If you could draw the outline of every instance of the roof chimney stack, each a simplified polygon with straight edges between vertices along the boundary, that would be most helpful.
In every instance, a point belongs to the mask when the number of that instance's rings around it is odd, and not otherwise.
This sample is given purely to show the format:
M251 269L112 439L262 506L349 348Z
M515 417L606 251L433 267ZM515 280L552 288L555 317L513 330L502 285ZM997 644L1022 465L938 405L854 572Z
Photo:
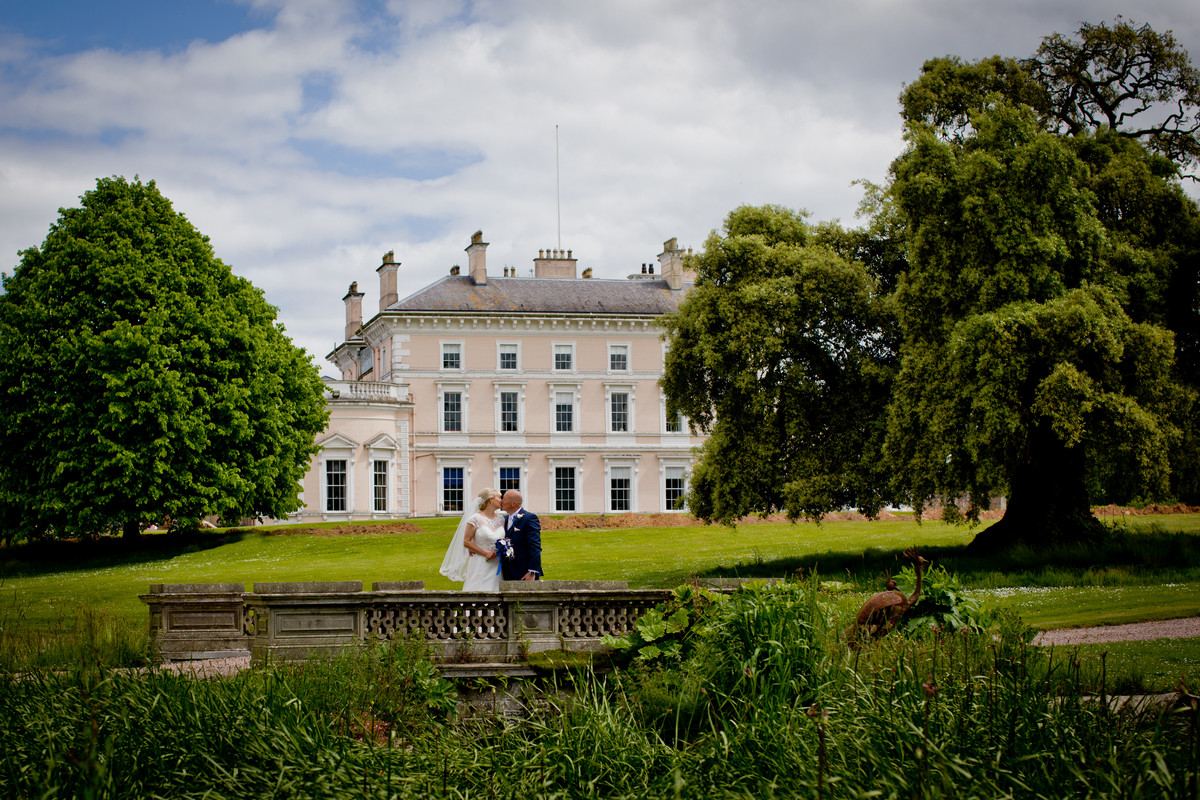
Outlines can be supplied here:
M383 256L381 266L377 268L380 284L379 312L383 312L390 306L398 301L397 276L398 268L400 264L394 260L394 251L390 250Z
M346 316L345 339L349 340L357 337L358 333L362 326L362 303L363 293L358 292L357 282L352 282L349 287L349 291L344 297Z
M486 250L488 243L482 241L482 231L478 230L471 236L471 243L466 249L468 256L468 272L476 285L487 285Z
M534 261L534 277L541 278L575 279L577 275L577 260L573 256L573 251L547 248L539 250L538 256Z
M664 251L658 257L660 272L671 290L680 291L685 281L691 282L695 280L695 273L689 269L685 271L683 263L684 251L678 246L677 239L674 237L663 243Z

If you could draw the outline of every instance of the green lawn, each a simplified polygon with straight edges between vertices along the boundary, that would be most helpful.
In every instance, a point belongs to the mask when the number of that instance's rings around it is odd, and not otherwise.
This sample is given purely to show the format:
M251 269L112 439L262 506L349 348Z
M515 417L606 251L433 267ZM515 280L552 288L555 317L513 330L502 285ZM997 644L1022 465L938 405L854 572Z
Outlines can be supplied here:
M999 564L967 558L961 551L973 532L937 522L762 523L731 529L715 526L645 529L544 531L544 565L548 578L626 580L634 587L672 587L695 575L787 575L798 567L817 568L823 575L855 582L863 592L877 589L883 572L899 570L902 550L916 545L962 575L967 589L990 592L994 601L1014 605L1034 627L1048 628L1157 619L1200 614L1200 563L1184 563L1164 549L1161 568L1124 569L1120 564L1103 565L1100 571L1082 566L1039 566L1035 557ZM225 534L210 534L182 542L164 534L148 535L145 549L131 553L111 539L92 547L55 545L41 550L17 547L0 550L0 624L43 627L85 608L125 619L139 619L147 612L136 596L155 583L241 582L250 590L256 581L362 580L366 589L376 580L424 580L430 590L456 587L437 573L455 518L414 520L425 532L360 535L270 535L261 529ZM1128 518L1134 544L1150 552L1162 546L1163 531L1185 533L1187 542L1200 541L1200 515Z
M1200 688L1200 638L1187 638L1072 645L1060 645L1042 649L1052 657L1060 675L1070 661L1078 660L1085 684L1097 691L1102 684L1110 694L1126 694L1169 693L1177 690L1181 684L1194 695Z

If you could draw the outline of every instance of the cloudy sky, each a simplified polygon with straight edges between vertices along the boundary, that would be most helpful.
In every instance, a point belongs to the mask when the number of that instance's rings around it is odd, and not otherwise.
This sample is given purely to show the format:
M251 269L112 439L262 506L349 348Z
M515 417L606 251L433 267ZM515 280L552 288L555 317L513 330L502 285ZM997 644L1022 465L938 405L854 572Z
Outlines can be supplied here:
M41 243L61 206L73 206L101 175L153 178L179 211L211 239L218 256L264 291L293 338L333 374L323 357L342 336L344 295L350 281L359 281L368 315L378 307L377 265L389 249L401 263L401 297L463 264L471 233L482 228L493 275L508 265L527 273L539 248L566 247L599 277L621 278L654 260L668 237L695 248L739 204L777 203L852 225L860 194L852 180L881 181L901 146L896 97L929 56L1032 55L1043 36L1124 15L1174 35L1200 62L1200 6L1193 0L1144 0L1136 5L1108 0L591 0L587 2L400 0L33 0L0 7L0 270L11 274L21 249Z

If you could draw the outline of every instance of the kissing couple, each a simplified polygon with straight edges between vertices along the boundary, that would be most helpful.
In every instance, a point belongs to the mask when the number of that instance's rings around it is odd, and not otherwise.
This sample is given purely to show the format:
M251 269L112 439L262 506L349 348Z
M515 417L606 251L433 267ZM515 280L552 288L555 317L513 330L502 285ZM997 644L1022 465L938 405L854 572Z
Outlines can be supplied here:
M502 493L492 488L486 488L468 505L449 545L439 572L453 581L463 581L463 591L498 592L500 580L538 580L542 574L541 557L540 522L538 516L524 508L522 494L513 488Z

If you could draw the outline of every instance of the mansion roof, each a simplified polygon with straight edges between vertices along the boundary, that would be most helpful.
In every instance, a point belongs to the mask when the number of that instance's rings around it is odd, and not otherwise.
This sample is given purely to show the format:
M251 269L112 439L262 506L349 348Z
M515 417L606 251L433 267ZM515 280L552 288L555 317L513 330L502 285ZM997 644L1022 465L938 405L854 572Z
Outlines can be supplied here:
M661 315L676 310L686 291L672 291L665 280L651 279L616 280L594 279L520 278L488 278L487 283L478 286L470 276L447 276L388 307L388 312L496 312L509 314L540 313Z

